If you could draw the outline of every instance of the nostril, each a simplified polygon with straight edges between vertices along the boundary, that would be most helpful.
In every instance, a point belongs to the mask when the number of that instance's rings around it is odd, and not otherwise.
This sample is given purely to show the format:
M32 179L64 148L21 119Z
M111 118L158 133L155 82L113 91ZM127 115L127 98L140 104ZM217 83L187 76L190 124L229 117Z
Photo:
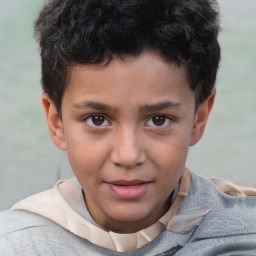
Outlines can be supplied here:
M129 156L125 157L123 156L116 156L111 158L112 163L117 167L121 167L126 169L130 169L143 165L143 164L145 161L145 157L141 156L137 155L139 156L133 157Z
M110 160L115 166L120 167L127 169L131 169L135 167L136 166L140 166L144 163L146 158L144 149L143 144L135 135L135 132L130 131L125 133L123 136L119 136L117 140L114 141L113 148L110 154Z

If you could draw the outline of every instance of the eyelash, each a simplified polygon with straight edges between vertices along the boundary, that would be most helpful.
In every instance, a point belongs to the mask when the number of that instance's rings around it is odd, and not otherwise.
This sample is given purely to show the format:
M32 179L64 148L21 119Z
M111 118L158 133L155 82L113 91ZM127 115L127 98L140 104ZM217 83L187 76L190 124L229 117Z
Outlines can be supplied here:
M82 120L82 122L86 122L90 127L97 128L103 128L109 126L111 125L109 125L105 126L89 124L88 121L89 118L98 117L104 118L103 123L103 124L107 121L109 123L110 123L104 114L92 114L85 116Z
M150 116L150 117L146 123L146 124L150 122L150 120L153 124L153 118L159 118L157 119L161 121L161 118L164 118L164 123L165 125L159 125L159 126L155 124L151 125L145 125L148 126L153 127L157 129L158 128L162 129L168 127L173 120L170 116L166 115L162 115L158 114L160 115L154 115ZM168 122L169 123L165 124L166 122L167 120Z
M92 114L85 116L82 120L82 122L86 122L90 127L95 128L103 128L107 127L111 125L111 123L104 114ZM167 127L171 124L169 123L175 121L171 117L167 115L155 114L156 115L152 115L147 119L146 124L147 127L152 127L157 129L158 128L162 129ZM94 117L98 117L103 118L103 124L106 122L108 122L108 124L106 125L102 125L102 124L98 125L91 123L93 124L89 124L87 120ZM151 122L150 121L153 123L152 119L155 118L164 118L164 122L165 124L167 120L168 122L168 123L164 125L159 125L159 126L155 124L149 125L147 124Z

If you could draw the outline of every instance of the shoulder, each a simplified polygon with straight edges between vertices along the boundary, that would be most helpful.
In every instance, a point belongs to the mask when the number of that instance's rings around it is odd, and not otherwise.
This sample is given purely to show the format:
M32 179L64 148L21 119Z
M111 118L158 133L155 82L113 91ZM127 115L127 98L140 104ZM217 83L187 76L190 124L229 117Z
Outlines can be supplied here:
M248 215L254 214L249 218L256 220L256 189L234 183L227 180L221 178L217 178L211 179L201 176L193 174L192 177L192 182L189 195L191 200L190 204L193 204L195 208L207 208L212 209L213 212L217 212L220 214L230 214L229 218L231 218L237 214L243 214Z
M37 214L28 211L15 209L6 211L0 213L0 255L7 256L23 256L46 255L60 255L64 256L77 255L104 255L104 253L97 253L94 245L82 238L77 236L49 219Z
M60 226L48 219L36 214L27 211L21 210L8 210L0 213L0 255L6 255L10 256L19 255L35 255L36 252L39 255L45 255L45 248L49 251L53 251L66 240L68 240L69 232L65 230ZM46 254L49 255L55 255L54 254Z
M194 174L192 176L192 181L193 179L191 186L192 190L203 193L207 195L209 194L214 197L224 197L235 200L240 200L243 198L251 198L252 200L256 199L256 188L250 187L245 185L241 185L237 183L221 178L209 178Z
M42 232L42 230L47 230L45 229L52 230L56 230L61 228L61 227L52 221L39 215L27 211L21 210L9 210L0 213L0 241L5 238L13 238L17 239L17 238L21 239L25 236L29 234L36 234Z
M220 191L226 194L233 196L256 196L256 188L249 187L244 185L238 184L222 178L212 178L211 180Z
M237 218L241 221L244 217L248 216L247 223L252 222L256 222L256 189L245 186L239 185L223 179L218 178L212 179L207 178L196 174L192 174L192 181L190 187L189 192L184 201L180 209L179 213L185 214L195 212L203 212L210 209L211 215L215 214L220 216L225 215L231 220Z
M1 237L8 234L15 232L32 228L55 225L54 224L54 223L45 218L41 216L27 211L21 210L9 210L0 213L0 235Z
M204 218L198 227L194 236L201 239L207 237L221 237L225 236L230 237L233 239L243 236L253 236L253 239L256 239L256 189L236 184L226 180L217 178L213 179L212 180L198 175L193 174L192 177L193 181L191 185L190 192L184 204L183 212L209 210L209 213Z
M20 210L9 210L0 213L0 255L23 255L24 251L25 251L25 247L30 248L26 242L29 236L32 237L36 233L35 231L46 225L45 219L32 213Z

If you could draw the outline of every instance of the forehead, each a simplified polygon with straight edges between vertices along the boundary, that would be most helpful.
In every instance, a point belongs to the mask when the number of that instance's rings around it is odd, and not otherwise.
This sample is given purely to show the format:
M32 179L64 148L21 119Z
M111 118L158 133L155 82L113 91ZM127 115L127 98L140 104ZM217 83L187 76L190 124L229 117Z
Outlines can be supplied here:
M129 56L125 57L115 56L108 65L79 65L71 67L69 71L70 78L68 86L64 94L65 97L77 102L81 100L90 98L93 100L103 100L114 105L115 100L122 99L123 102L129 102L130 105L133 102L152 100L158 101L158 98L170 97L172 101L185 100L186 97L194 97L194 93L190 89L187 71L185 65L177 65L167 61L159 53L144 50L139 56Z

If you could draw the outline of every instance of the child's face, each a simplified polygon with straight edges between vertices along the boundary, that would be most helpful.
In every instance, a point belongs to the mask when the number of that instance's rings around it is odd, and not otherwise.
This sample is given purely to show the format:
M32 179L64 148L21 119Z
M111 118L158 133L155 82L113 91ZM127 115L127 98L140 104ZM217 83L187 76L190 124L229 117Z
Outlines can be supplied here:
M139 57L120 60L117 56L105 68L81 66L71 68L71 77L69 85L64 94L62 104L62 122L56 120L56 110L53 118L54 127L49 129L57 129L50 133L56 145L63 150L67 150L71 166L86 195L86 204L93 218L101 225L117 232L135 232L152 224L163 215L169 205L170 194L179 180L183 172L189 145L195 144L201 137L206 120L202 121L195 112L195 95L189 86L185 66L178 67L163 60L159 54L148 51L144 51ZM52 102L46 97L44 101ZM209 108L209 104L204 108Z

